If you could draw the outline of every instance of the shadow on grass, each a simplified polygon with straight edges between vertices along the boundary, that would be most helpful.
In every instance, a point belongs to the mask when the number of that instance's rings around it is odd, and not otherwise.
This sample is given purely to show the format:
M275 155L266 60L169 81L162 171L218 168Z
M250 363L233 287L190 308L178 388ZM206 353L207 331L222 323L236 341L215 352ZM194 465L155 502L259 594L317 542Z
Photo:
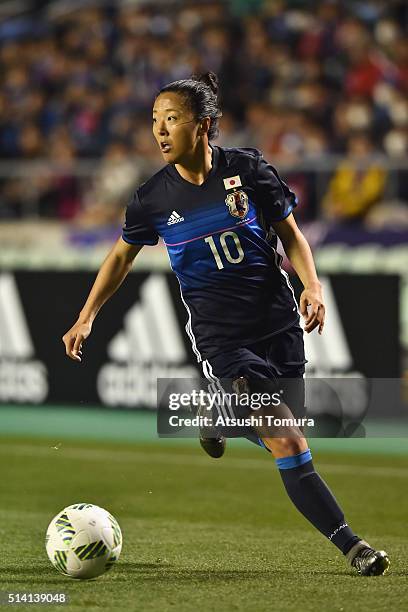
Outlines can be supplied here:
M136 563L123 561L102 577L84 581L80 580L73 580L58 574L54 574L52 568L45 564L32 567L0 566L0 585L5 583L10 584L33 585L53 585L57 587L68 587L75 584L84 583L92 583L101 579L105 582L117 583L132 580L137 576L138 580L149 583L158 581L171 583L178 582L193 582L198 583L234 581L240 582L244 579L269 580L273 577L294 580L298 577L307 578L313 576L337 576L348 578L358 576L347 571L340 571L336 569L321 571L299 572L299 568L275 567L265 567L265 569L234 569L228 570L213 568L186 568L172 565L167 562ZM393 571L394 575L407 576L399 571L396 575Z
M30 566L0 565L0 587L5 584L20 584L28 590L34 585L55 585L55 587L65 587L75 583L80 583L80 580L73 580L58 573L48 564L39 564L35 566L31 565ZM91 582L94 580L90 580L86 582Z
M311 576L312 572L299 572L299 568L266 567L263 569L237 569L225 570L221 568L186 568L172 565L166 562L160 563L145 563L123 562L115 569L115 581L120 581L122 577L126 579L131 575L135 575L147 582L151 581L155 581L159 578L161 582L166 581L172 582L177 581L211 582L216 581L240 581L243 579L269 579L273 576L287 577L293 580L295 575ZM328 570L312 573L328 576L345 576L347 573L336 570Z

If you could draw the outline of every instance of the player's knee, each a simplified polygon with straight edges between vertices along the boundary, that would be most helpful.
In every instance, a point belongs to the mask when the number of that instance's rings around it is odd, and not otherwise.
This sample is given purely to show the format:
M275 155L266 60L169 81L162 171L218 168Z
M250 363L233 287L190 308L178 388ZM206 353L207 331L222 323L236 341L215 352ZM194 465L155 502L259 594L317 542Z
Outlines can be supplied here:
M286 437L282 438L273 438L273 453L275 457L279 458L296 455L301 453L305 451L308 447L307 443L305 439L300 437Z
M238 399L239 398L244 394L249 395L250 391L249 382L247 378L243 376L240 376L233 379L232 384L232 389L233 393L237 394Z

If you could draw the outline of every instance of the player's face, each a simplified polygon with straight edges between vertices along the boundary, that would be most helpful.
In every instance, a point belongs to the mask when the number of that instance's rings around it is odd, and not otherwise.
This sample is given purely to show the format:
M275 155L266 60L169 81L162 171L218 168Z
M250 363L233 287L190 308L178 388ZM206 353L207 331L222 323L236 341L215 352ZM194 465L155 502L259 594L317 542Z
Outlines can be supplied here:
M167 92L158 96L155 101L153 109L153 133L164 158L167 163L180 163L186 155L193 152L197 143L199 131L199 123L194 119L193 114L186 104L182 96L176 93L171 92Z

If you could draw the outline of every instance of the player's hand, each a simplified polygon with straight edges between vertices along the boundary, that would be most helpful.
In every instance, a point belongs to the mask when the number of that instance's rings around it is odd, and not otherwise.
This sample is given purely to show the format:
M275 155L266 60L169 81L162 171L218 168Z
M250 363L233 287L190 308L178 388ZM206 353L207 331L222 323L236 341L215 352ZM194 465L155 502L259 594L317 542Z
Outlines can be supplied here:
M325 319L325 307L323 301L321 286L318 284L304 289L300 297L300 311L305 320L304 330L309 333L318 326L318 333L322 335Z
M77 321L71 329L63 336L62 340L65 346L66 354L68 357L75 361L82 362L82 342L90 335L92 327L91 323L85 323Z

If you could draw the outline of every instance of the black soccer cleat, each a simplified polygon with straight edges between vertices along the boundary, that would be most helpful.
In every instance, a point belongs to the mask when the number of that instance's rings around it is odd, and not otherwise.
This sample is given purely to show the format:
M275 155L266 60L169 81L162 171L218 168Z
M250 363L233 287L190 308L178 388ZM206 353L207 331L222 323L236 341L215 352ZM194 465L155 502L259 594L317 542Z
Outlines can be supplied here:
M352 548L348 556L352 553L351 565L355 568L360 575L367 576L379 576L384 574L388 571L390 564L389 557L385 551L377 551L372 548L364 541L360 541ZM353 556L353 550L355 554Z
M199 437L200 445L207 454L213 458L219 458L223 456L226 448L226 438L219 433L213 425L207 425L205 426L201 426L199 432ZM205 406L201 405L198 410L197 415L201 417L208 416Z
M201 446L206 453L213 458L221 458L225 451L226 445L226 441L225 437L221 436L214 438L210 438L204 437L200 435L199 441Z

